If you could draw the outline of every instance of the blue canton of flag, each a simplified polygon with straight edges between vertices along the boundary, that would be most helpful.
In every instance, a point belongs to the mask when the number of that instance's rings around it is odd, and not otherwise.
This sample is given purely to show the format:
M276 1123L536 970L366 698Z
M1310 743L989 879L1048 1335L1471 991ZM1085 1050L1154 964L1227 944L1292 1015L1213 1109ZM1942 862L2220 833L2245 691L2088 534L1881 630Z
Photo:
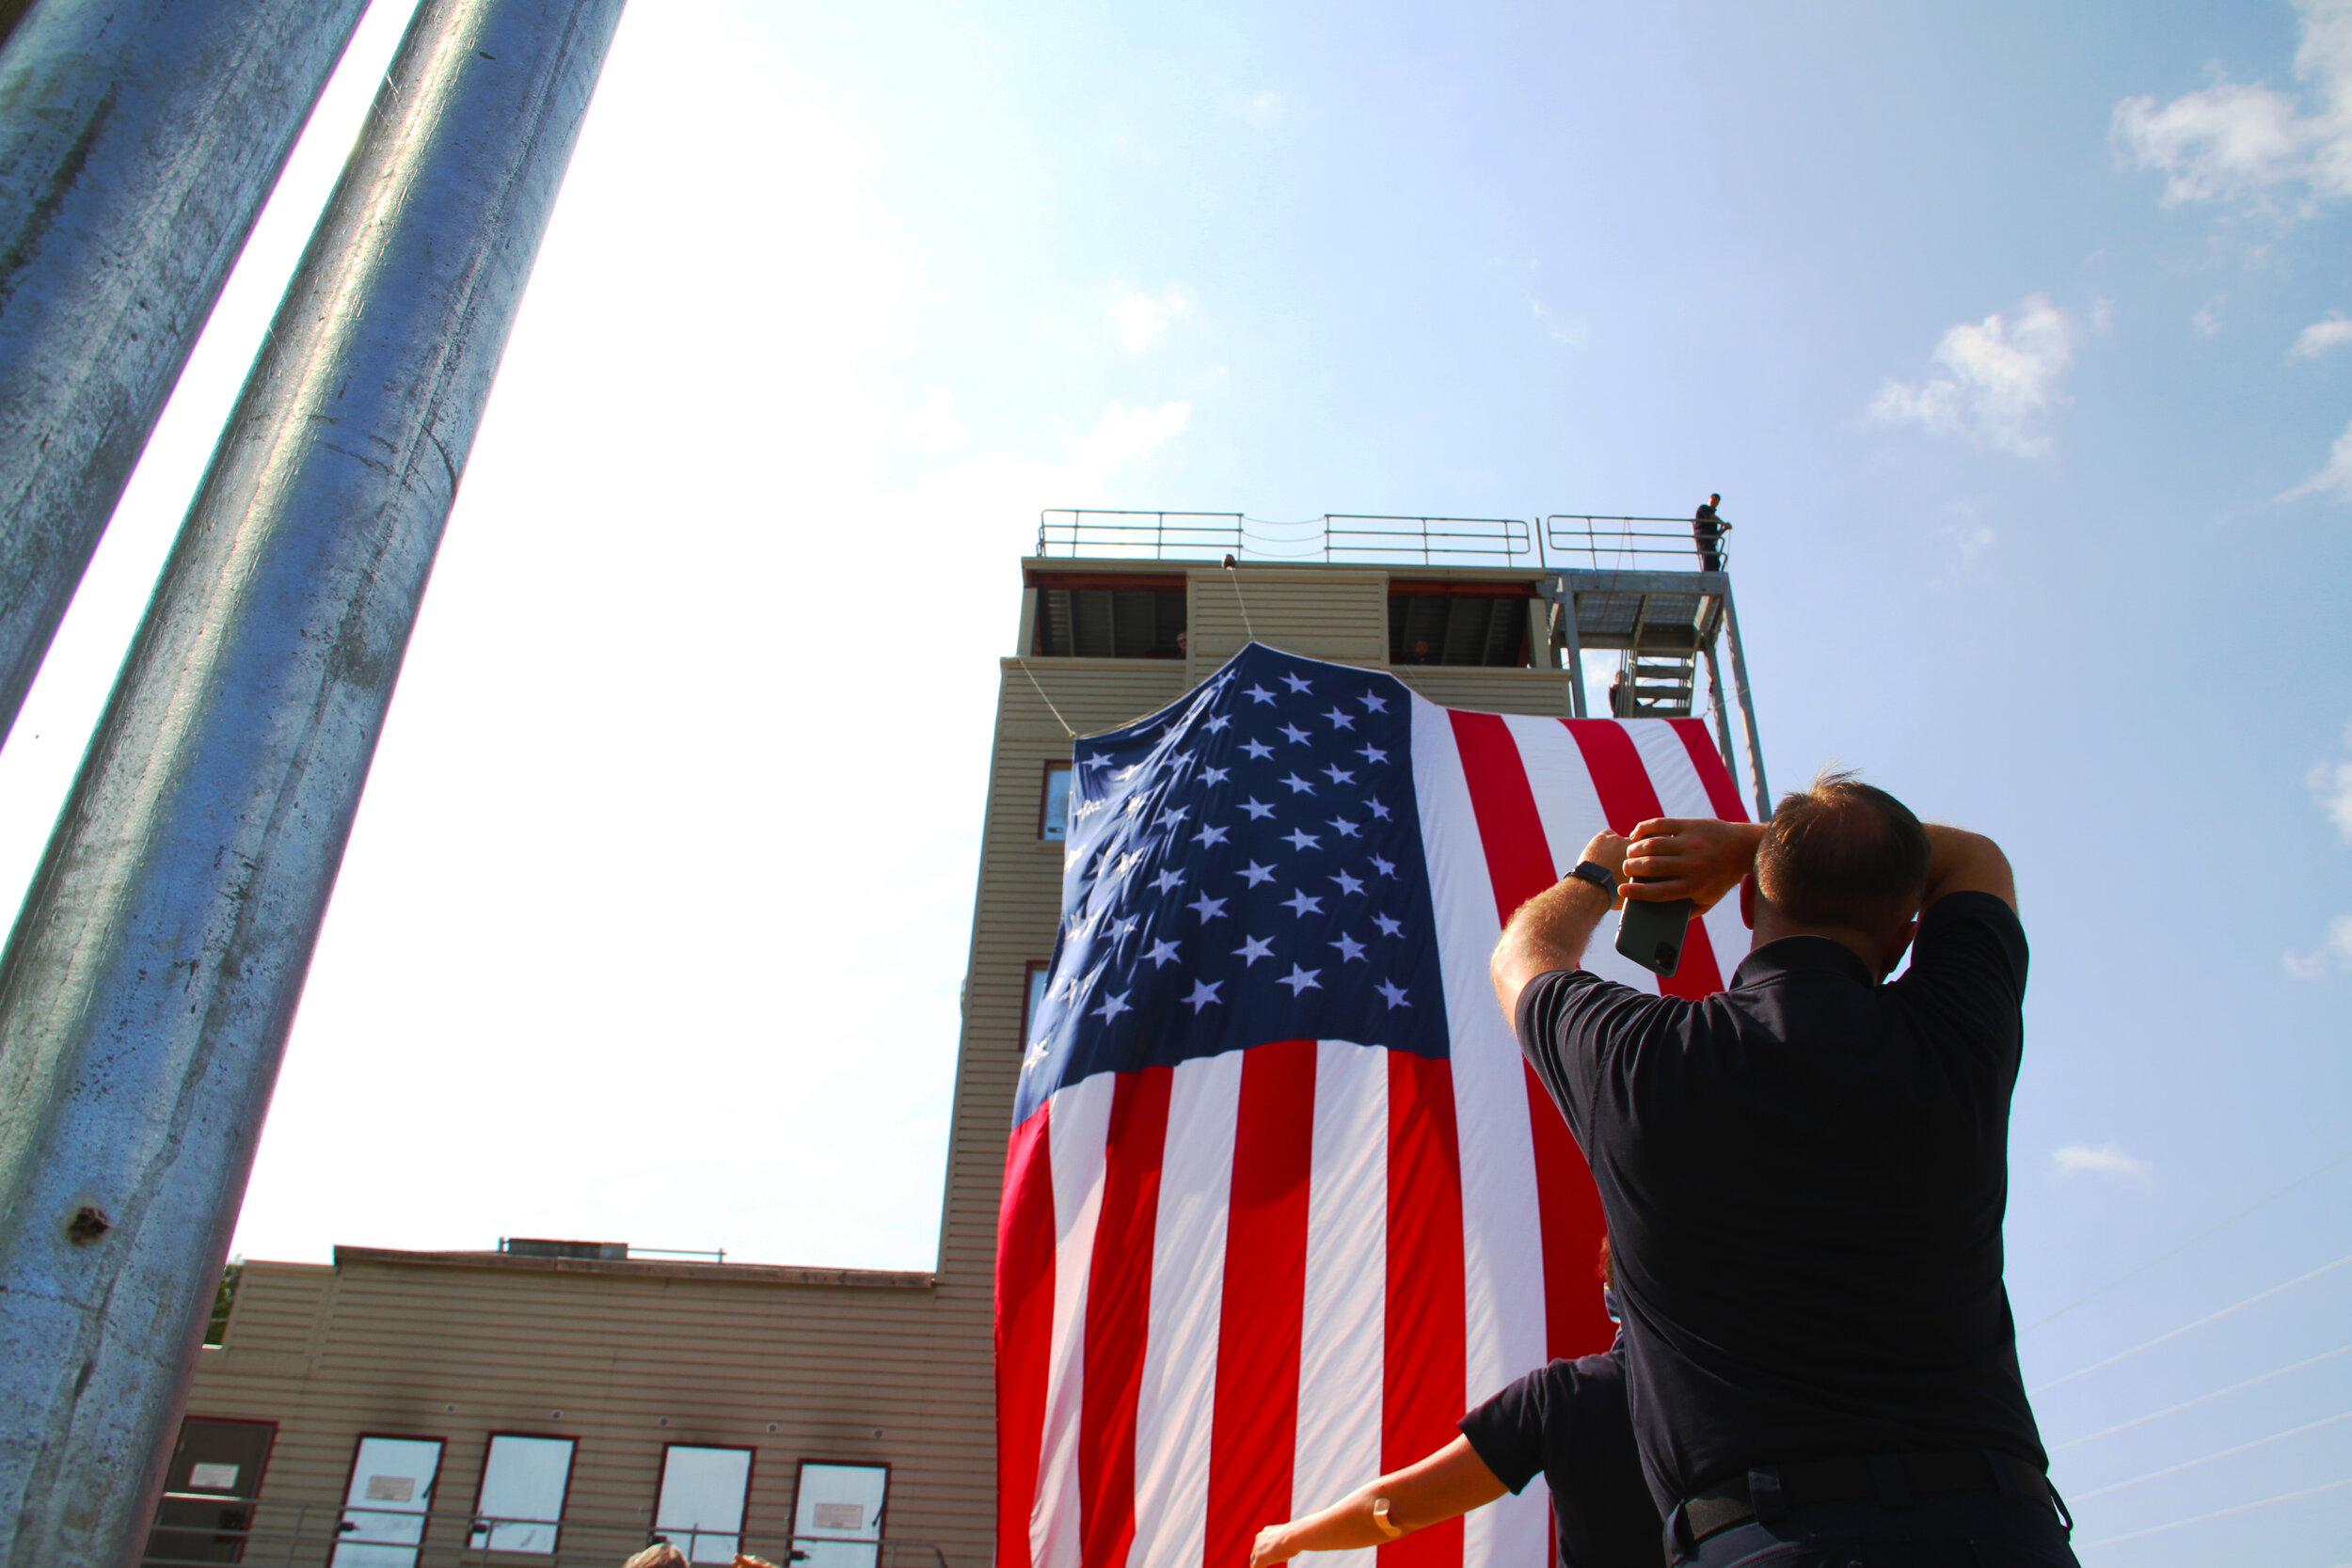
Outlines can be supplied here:
M1062 916L1045 996L1031 1017L1014 1119L1019 1124L1056 1090L1096 1074L1166 1066L1287 1038L1343 1039L1435 1057L1449 1052L1438 949L1410 761L1410 693L1395 677L1300 658L1252 643L1179 705L1074 746Z

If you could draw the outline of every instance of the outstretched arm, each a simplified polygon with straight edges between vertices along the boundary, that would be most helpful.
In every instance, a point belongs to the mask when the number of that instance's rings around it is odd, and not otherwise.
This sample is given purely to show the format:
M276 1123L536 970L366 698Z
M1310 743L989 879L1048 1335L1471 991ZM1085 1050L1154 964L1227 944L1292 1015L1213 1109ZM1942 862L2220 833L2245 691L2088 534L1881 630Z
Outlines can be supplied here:
M1280 1563L1300 1553L1375 1546L1391 1539L1375 1525L1372 1509L1375 1498L1388 1498L1390 1524L1407 1533L1457 1516L1502 1497L1507 1489L1480 1458L1466 1437L1458 1436L1439 1451L1405 1469L1382 1477L1322 1511L1287 1523L1266 1527L1258 1536L1250 1556L1250 1568ZM1588 889L1597 901L1597 889Z
M1530 981L1543 974L1578 968L1594 928L1614 903L1597 887L1581 879L1568 877L1530 899L1516 911L1502 932L1490 960L1490 977L1505 1017L1516 1024L1519 993ZM1629 840L1605 831L1589 841L1581 858L1604 866L1622 881Z

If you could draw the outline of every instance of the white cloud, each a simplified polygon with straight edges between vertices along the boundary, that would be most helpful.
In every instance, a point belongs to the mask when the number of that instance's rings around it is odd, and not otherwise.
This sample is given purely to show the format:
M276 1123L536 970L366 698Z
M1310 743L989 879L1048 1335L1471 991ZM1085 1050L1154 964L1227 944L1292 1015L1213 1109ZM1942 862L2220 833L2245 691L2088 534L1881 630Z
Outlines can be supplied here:
M2352 760L2321 761L2307 777L2307 782L2347 843L2352 843ZM2344 743L2347 752L2352 752L2352 729L2348 729Z
M1115 402L1106 408L1092 432L1083 436L1063 436L1069 454L1067 467L1073 480L1089 490L1111 473L1137 462L1187 427L1192 407L1189 403L1171 402L1155 408L1128 408Z
M2312 495L2332 495L2338 499L2352 500L2352 424L2348 424L2344 432L2332 443L2328 463L2299 484L2282 494L2279 499L2288 500Z
M926 388L924 404L899 425L895 445L902 449L914 451L928 456L936 456L963 449L971 443L971 435L955 413L953 394L947 388L933 386Z
M1187 292L1172 286L1156 296L1127 288L1115 289L1106 309L1127 348L1138 352L1151 346L1164 334L1170 324L1189 314L1191 306Z
M2331 971L2352 972L2352 914L2336 916L2330 923L2326 936L2318 946L2310 953L2300 954L2290 951L2282 956L2282 963L2288 974L2298 978L2320 979Z
M1230 114L1262 129L1271 125L1282 118L1286 105L1280 94L1271 89L1265 89L1249 95L1234 94L1228 97L1226 106Z
M2067 1146L2054 1151L2053 1160L2061 1177L2090 1174L2106 1178L2146 1180L2153 1174L2150 1163L2121 1150L2111 1144L2097 1147Z
M1931 356L1945 371L1915 385L1888 380L1870 407L1869 416L1883 422L1915 421L1932 434L1956 436L2022 455L2039 455L2052 449L2054 439L2041 428L2048 413L2064 399L2058 388L2083 334L2074 319L2038 293L2020 303L2013 320L1996 311L1979 323L1963 323L1946 331Z
M2211 86L2161 103L2152 94L2126 99L2117 105L2110 129L2117 147L2140 167L2164 172L2166 205L2196 200L2244 200L2265 207L2275 205L2276 193L2299 185L2309 188L2304 205L2352 195L2352 0L2297 0L2303 25L2294 71L2308 91L2302 96L2219 77Z
M2220 308L2227 303L2225 294L2217 298L2195 312L2191 320L2192 330L2197 336L2210 338L2217 335L2221 328Z
M1580 346L1585 341L1588 332L1587 323L1581 317L1561 317L1538 299L1531 296L1529 300L1531 314L1544 325L1551 341L1564 346L1572 347Z
M2331 350L2352 344L2352 321L2337 313L2304 328L2290 352L2290 356L2296 358L2317 358Z

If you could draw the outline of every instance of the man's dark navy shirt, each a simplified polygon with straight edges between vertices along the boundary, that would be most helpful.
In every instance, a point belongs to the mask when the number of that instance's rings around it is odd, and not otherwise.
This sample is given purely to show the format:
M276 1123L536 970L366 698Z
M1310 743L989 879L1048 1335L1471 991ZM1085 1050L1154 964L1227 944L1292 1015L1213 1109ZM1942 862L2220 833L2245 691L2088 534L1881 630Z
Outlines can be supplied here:
M2027 946L2014 911L1994 895L1961 892L1927 909L1904 975L1880 986L1852 950L1824 937L1796 936L1761 945L1739 966L1729 989L1696 1002L1645 994L1581 971L1545 974L1524 988L1517 1019L1521 1045L1586 1152L1608 1221L1627 1341L1633 1427L1659 1511L1755 1465L1835 1455L1996 1449L2043 1469L2046 1463L2020 1375L2002 1272L2009 1107L2020 1060Z
M1609 1354L1557 1360L1518 1380L1462 1418L1458 1426L1483 1462L1517 1496L1537 1472L1547 1476L1563 1568L1657 1568L1661 1553L1661 1523L1645 1484L1628 1406L1622 1338Z

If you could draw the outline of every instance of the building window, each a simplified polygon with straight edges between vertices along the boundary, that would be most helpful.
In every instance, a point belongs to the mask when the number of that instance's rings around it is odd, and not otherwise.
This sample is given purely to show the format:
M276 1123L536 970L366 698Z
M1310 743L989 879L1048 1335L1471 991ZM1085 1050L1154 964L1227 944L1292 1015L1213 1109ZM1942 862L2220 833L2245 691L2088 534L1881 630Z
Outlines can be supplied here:
M690 1562L731 1564L739 1550L742 1521L754 1449L669 1444L666 1448L655 1517L654 1530L684 1553Z
M490 1436L469 1544L472 1550L551 1555L555 1552L576 1445L568 1438L501 1433Z
M331 1568L416 1568L444 1445L441 1439L363 1435L358 1442Z
M1050 973L1050 963L1032 960L1025 967L1025 982L1021 1037L1025 1052L1030 1037L1031 1022L1039 1014L1045 999L1045 990Z
M256 1497L275 1434L275 1423L189 1417L183 1421L143 1561L154 1568L172 1562L240 1561L250 1540Z
M1065 841L1068 833L1072 767L1069 762L1052 762L1045 766L1041 803L1039 837L1042 842L1057 843Z
M890 1473L887 1465L802 1461L796 1484L792 1546L795 1553L806 1553L809 1568L875 1568Z
M1038 594L1033 655L1044 657L1178 659L1184 657L1187 594L1183 578L1039 575L1030 579Z
M1515 668L1530 665L1527 604L1533 595L1524 584L1449 583L1394 583L1389 600L1390 663L1399 666L1430 665Z

